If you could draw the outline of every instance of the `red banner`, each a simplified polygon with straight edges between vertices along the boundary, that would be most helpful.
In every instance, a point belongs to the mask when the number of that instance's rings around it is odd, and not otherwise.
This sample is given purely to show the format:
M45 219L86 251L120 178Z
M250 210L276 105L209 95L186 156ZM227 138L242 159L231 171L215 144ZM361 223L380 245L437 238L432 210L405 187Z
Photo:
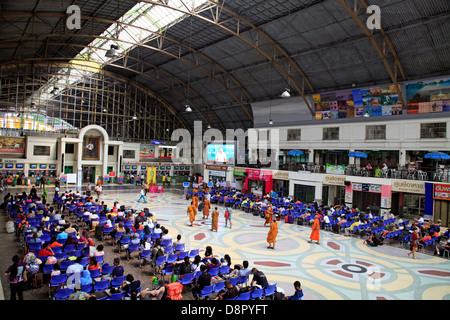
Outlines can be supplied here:
M446 184L436 183L434 185L434 198L437 199L446 200L450 200L450 184Z

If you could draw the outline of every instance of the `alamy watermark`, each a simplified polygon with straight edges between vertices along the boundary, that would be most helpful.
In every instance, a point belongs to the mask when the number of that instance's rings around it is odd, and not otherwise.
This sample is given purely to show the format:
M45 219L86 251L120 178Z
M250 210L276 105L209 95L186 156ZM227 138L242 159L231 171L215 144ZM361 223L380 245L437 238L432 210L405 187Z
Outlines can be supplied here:
M67 8L66 13L68 16L66 20L66 27L70 30L78 29L77 30L81 29L81 10L79 6L75 5L71 5ZM375 5L371 5L367 7L366 13L371 15L366 21L366 25L369 30L381 29L381 10L379 6Z
M203 132L201 121L194 121L194 136L186 129L177 129L172 132L171 141L176 143L175 154L171 161L175 164L200 164L207 163L208 155L207 144L216 144L231 145L235 146L235 152L231 155L225 155L219 159L214 164L235 164L239 165L252 164L259 164L272 167L276 167L277 159L276 151L280 149L280 129L275 128L267 129L249 129L245 131L242 129L227 129L224 135L219 129L209 129ZM245 151L249 149L253 150L246 160Z
M370 30L379 29L377 30L381 29L381 10L379 6L375 5L371 5L367 7L366 13L372 15L367 19L366 24L367 28Z

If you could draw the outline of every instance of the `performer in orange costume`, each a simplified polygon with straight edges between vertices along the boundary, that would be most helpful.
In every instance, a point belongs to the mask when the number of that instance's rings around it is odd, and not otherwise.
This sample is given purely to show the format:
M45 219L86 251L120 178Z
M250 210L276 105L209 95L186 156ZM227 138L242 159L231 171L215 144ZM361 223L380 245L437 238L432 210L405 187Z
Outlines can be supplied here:
M269 207L266 209L265 220L264 226L266 226L266 225L271 223L273 218L273 211L272 204L269 204Z
M317 241L317 244L319 244L320 236L320 224L319 220L318 215L315 215L314 220L314 222L312 226L312 230L309 243L312 243L312 241Z
M189 220L191 224L191 226L193 226L193 222L195 219L195 215L197 214L197 210L196 208L193 204L193 202L191 202L191 203L188 207L187 212L189 216Z
M271 249L275 249L276 237L278 233L278 225L275 218L274 220L272 217L272 220L270 224L270 229L268 233L267 240L267 241L269 244L268 248Z

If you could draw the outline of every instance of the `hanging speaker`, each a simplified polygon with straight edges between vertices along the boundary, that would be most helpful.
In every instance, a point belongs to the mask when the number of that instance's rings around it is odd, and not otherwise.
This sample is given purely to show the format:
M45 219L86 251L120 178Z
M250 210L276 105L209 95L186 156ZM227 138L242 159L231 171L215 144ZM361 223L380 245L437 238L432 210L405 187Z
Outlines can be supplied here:
M346 181L343 183L347 186L350 186L351 184L351 182L350 181Z

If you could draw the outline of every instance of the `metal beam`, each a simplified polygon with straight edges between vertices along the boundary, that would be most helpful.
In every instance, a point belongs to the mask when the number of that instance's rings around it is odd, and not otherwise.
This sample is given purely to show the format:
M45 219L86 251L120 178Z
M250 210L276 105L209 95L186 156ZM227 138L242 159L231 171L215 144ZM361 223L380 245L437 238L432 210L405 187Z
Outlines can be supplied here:
M169 37L164 33L158 33L130 24L119 21L110 20L96 17L85 16L81 16L81 20L88 20L101 23L116 24L122 27L130 27L153 34L151 39L140 39L140 41L135 43L128 41L122 41L133 45L129 52L136 47L142 47L160 52L168 55L172 58L180 61L201 72L225 89L227 93L231 95L236 102L240 103L241 107L252 122L254 117L242 102L242 98L238 97L230 88L230 83L234 83L239 88L241 95L245 96L249 102L254 100L240 82L223 67L212 59L201 52L173 38ZM173 43L181 48L185 48L193 54L197 63L193 64L187 61L178 55L170 54L167 50L162 48L162 40L155 46L148 45L149 41L163 39ZM23 14L18 14L4 15L0 18L7 19L15 19L35 16L40 18L41 21L46 18L65 17L65 15L56 13L45 13L42 12L33 14L29 13ZM52 37L62 37L77 38L84 35L80 33L75 34L71 33L67 33L61 34L54 33L50 34L33 35L27 40L36 42L37 36ZM209 73L203 68L199 67L200 62L205 62L212 66L213 73ZM2 39L3 42L14 41L26 41L26 36L9 39ZM108 37L107 40L121 42L114 38ZM102 38L98 35L89 35L93 38ZM218 70L219 74L216 73Z
M350 15L372 44L375 49L380 57L394 85L398 94L403 109L406 109L406 105L401 92L400 86L398 82L396 73L392 69L388 60L384 53L382 47L381 49L370 30L366 26L358 17L357 13L349 7L345 0L337 0L337 1L349 15ZM355 0L356 4L358 0Z

